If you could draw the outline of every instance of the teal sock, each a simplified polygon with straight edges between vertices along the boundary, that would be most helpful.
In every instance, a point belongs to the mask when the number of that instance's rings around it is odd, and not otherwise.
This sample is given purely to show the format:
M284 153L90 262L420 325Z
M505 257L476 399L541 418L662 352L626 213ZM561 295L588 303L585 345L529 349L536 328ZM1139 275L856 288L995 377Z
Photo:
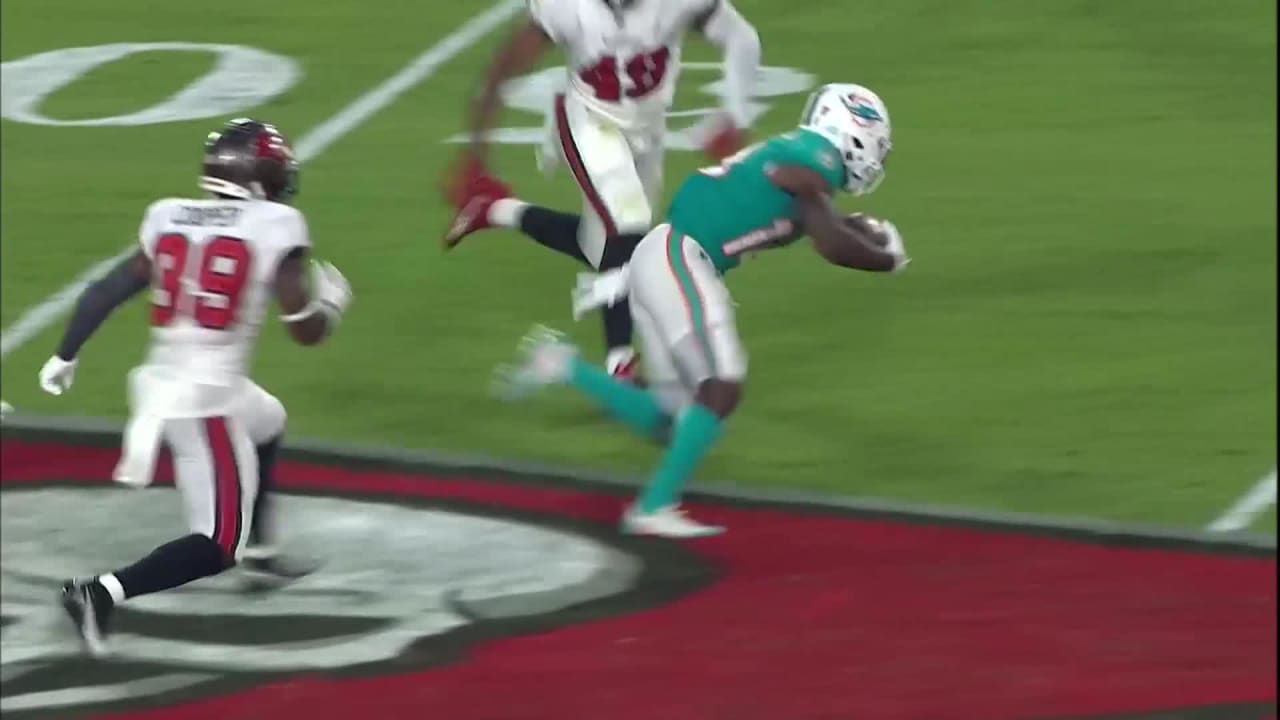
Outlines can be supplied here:
M573 359L567 384L586 395L609 412L612 416L638 433L650 439L661 439L667 428L670 419L661 409L650 393L625 382L619 381L601 369L593 366L578 358Z
M640 496L639 505L641 512L651 512L676 502L687 480L709 451L719 439L723 431L721 419L704 406L694 403L681 413L674 424L671 442L659 466Z

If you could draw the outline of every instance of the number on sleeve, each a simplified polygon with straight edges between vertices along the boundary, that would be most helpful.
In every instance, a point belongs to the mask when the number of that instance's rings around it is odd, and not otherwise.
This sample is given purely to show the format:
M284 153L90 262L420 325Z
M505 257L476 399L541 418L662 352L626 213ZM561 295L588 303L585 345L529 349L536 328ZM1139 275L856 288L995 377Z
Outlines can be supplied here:
M242 294L247 285L251 263L248 245L241 239L223 236L214 237L202 248L197 249L201 254L197 263L190 267L188 262L191 246L187 236L172 233L160 236L156 242L152 296L152 326L166 326L172 323L187 296L191 298L190 313L197 324L207 329L225 330L236 322ZM191 271L196 275L193 281L186 277Z

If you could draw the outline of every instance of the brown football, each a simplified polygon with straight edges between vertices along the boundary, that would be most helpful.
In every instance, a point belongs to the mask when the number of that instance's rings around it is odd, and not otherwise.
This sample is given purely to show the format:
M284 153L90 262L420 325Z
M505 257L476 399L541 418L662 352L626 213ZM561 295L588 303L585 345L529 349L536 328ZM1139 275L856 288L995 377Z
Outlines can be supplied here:
M845 225L880 247L886 247L888 243L888 236L883 233L870 221L875 221L872 217L863 213L851 213L844 218Z

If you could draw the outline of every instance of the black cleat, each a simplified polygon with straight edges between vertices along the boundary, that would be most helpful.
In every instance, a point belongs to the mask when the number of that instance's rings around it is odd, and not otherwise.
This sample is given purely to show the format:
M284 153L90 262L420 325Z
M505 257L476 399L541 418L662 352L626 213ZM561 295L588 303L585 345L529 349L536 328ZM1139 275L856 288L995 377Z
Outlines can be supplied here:
M89 655L99 657L107 653L105 640L109 632L110 616L115 606L108 592L95 579L87 582L70 580L63 584L61 591L61 604L72 621L76 626L84 648Z
M245 592L265 592L278 589L312 573L318 568L318 564L280 555L263 555L254 557L251 549L240 565L244 577L242 587Z

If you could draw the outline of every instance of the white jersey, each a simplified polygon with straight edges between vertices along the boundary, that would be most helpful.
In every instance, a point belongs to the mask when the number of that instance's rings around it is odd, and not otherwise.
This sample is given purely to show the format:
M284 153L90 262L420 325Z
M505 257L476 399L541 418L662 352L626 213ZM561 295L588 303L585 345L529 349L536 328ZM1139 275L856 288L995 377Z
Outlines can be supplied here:
M153 203L146 211L139 233L140 244L153 266L151 322L151 338L146 365L187 381L213 385L232 385L247 376L261 323L274 299L273 285L279 263L292 251L310 246L307 227L301 211L287 205L261 200L192 199L166 198Z
M530 16L566 54L569 73L569 91L577 95L590 110L607 118L625 129L660 126L674 97L683 37L688 28L729 0L638 0L626 10L616 11L603 0L528 0Z

